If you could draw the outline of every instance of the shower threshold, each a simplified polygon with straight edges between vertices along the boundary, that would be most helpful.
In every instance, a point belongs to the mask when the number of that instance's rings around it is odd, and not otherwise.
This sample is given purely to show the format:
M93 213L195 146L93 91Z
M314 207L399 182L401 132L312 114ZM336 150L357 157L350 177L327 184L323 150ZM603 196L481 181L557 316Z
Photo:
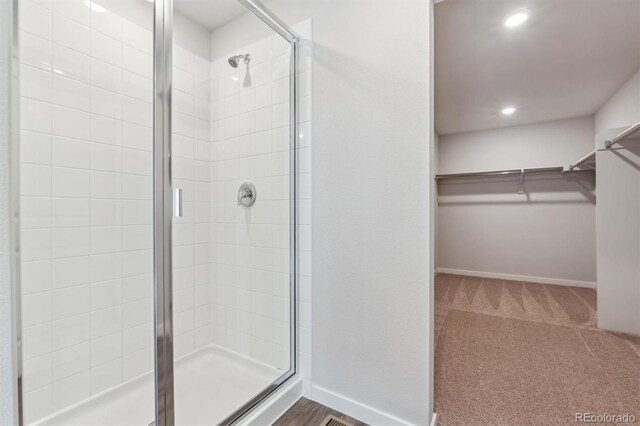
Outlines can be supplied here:
M208 345L176 361L174 371L176 424L191 425L209 425L218 423L242 406L282 375L283 371L226 349L215 345ZM37 425L133 426L148 425L153 422L154 412L154 379L152 371L128 382L87 399L32 424Z

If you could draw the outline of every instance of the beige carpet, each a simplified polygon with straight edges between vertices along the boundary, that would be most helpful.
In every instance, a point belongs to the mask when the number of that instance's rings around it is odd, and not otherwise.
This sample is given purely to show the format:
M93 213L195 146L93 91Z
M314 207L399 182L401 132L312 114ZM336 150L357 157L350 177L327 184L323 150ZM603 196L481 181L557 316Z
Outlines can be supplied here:
M435 407L440 425L490 425L494 426L543 425L575 425L575 413L612 414L632 414L636 416L636 424L640 424L640 338L595 330L596 296L595 290L457 276L440 274L436 278L436 332Z

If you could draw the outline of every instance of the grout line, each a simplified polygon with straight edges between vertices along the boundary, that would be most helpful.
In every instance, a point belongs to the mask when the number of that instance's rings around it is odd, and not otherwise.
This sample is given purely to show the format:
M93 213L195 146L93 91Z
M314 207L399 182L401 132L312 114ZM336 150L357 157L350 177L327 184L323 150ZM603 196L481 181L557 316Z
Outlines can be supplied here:
M53 301L53 232L50 232L50 246L51 250L49 256L50 263L49 266L50 272L48 277L51 277L50 318L48 322L51 328L51 346L47 353L51 356L50 363L51 363L50 380L51 390L50 397L51 411L53 411L54 402L53 393L54 395L53 379L54 365L53 361L54 357L53 344L54 337L53 326L54 322L53 315L54 310ZM51 41L51 55L49 58L49 69L47 72L51 79L49 99L53 102L53 41ZM49 151L50 157L49 162L53 163L53 140L49 134ZM51 106L50 111L50 120L51 126L50 133L53 133L54 114L54 110ZM53 38L54 14L52 9L51 18L52 40ZM50 182L53 182L53 169L52 166L49 170ZM50 217L53 217L53 202L50 203ZM22 128L21 122L19 126L21 132ZM24 260L20 263L24 264ZM22 415L26 415L25 411Z

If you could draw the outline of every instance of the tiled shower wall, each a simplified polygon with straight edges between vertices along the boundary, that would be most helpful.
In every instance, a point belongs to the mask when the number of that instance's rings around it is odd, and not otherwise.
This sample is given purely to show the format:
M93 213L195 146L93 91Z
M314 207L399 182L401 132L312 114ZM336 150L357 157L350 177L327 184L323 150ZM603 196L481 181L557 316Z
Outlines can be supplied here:
M149 23L132 22L104 9L88 7L82 0L22 0L21 5L21 197L24 384L27 424L146 372L152 369L152 181L152 36ZM288 369L289 297L289 135L288 120L289 44L274 35L232 53L251 53L248 76L243 63L235 70L228 66L226 56L211 62L181 47L174 47L173 150L174 185L184 190L184 216L174 221L174 278L175 356L180 357L211 342L284 370ZM310 67L301 62L300 148L298 152L298 258L302 369L310 370L310 151L309 98ZM248 180L256 185L259 200L249 209L236 206L238 184Z
M183 217L174 219L173 231L174 307L174 356L178 358L211 343L211 294L210 233L211 189L210 176L211 172L210 93L210 61L174 44L173 54L172 129L172 178L174 187L183 189Z
M21 196L24 384L26 423L31 422L148 371L152 367L151 346L152 251L151 246L152 36L138 25L102 9L88 7L81 1L20 1L21 14Z
M86 4L81 0L23 0L21 4L21 198L24 384L26 422L34 421L153 369L152 287L152 35L150 22L132 22L95 3ZM209 211L209 61L176 46L174 106L174 168L185 191L185 217L175 221L175 350L178 357L209 343L210 289L208 229Z
M213 341L217 344L286 371L289 367L290 305L290 258L290 155L289 84L290 45L281 36L272 35L212 60L212 133L213 137L212 168L212 251L215 323ZM253 206L246 208L237 205L237 188L245 181L254 183L258 198ZM242 63L236 68L232 68L227 61L230 56L247 53L252 56L249 64ZM260 21L253 25L263 25Z
M212 162L212 267L214 298L213 342L284 370L289 367L289 279L288 273L289 233L289 83L290 45L278 35L267 35L254 16L243 16L212 33L212 43L229 49L223 54L212 54ZM306 391L310 391L311 361L311 64L312 57L310 20L295 25L293 29L301 38L298 63L298 148L296 152L297 222L297 274L299 306L297 325L299 333L298 353ZM236 206L237 187L244 181L254 182L258 194L256 204L248 209ZM251 53L252 59L248 67L243 63L235 70L226 61L232 55ZM237 33L256 34L251 43L240 47L234 38Z

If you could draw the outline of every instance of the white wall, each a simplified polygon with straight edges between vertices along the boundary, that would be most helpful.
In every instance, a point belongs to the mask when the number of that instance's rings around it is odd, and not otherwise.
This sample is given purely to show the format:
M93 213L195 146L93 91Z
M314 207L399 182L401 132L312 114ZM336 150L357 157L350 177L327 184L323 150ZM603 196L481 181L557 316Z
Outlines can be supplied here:
M525 194L517 194L517 177L475 179L444 181L439 184L438 268L531 277L542 281L551 279L570 284L592 285L596 281L595 258L595 215L594 176L590 173L563 175L553 174L525 176ZM486 170L569 165L593 148L593 120L590 116L571 119L445 136L439 138L439 174Z
M640 120L640 68L629 80L624 83L598 111L595 116L595 134L597 135L608 129L624 127L633 125Z
M431 413L429 385L429 316L429 288L432 273L429 269L430 171L429 145L432 133L430 104L429 69L430 30L429 2L408 0L400 2L379 0L366 2L274 0L267 5L289 24L310 16L313 21L314 64L313 69L313 309L313 398L374 424L407 423L428 424Z
M14 407L17 407L17 401L14 371L14 354L16 350L11 343L13 339L13 325L11 271L10 247L9 243L10 227L10 213L9 208L10 192L9 170L10 160L9 146L10 114L10 103L9 94L11 78L10 73L11 54L10 33L12 26L11 2L1 0L0 5L0 62L0 237L0 291L0 424L5 425L16 424Z
M596 129L598 200L596 215L597 222L598 272L598 326L605 329L640 335L640 261L640 227L637 219L640 213L640 138L615 145L610 149L602 149L602 141L608 139L640 121L640 69L614 94L596 114Z
M594 137L593 117L580 117L570 119L553 121L474 132L440 136L439 143L439 173L451 173L509 168L556 166L566 165L592 150Z
M598 268L598 327L608 330L640 335L640 223L637 219L640 215L640 138L624 143L625 148L598 151L597 156L598 167L597 180L598 195L597 216Z

